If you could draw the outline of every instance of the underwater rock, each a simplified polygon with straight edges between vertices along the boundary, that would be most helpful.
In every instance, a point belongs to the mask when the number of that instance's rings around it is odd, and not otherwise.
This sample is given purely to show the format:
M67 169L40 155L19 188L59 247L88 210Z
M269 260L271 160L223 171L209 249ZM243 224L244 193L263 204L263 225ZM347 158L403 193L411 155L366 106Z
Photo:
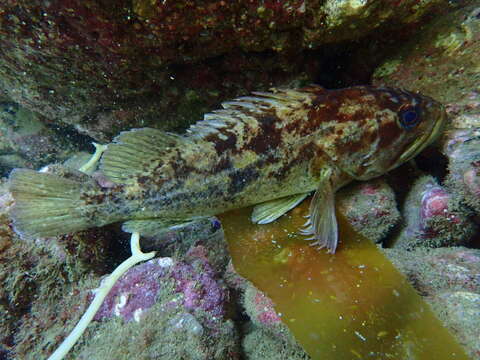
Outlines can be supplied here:
M240 275L239 275L235 269L232 261L231 260L228 264L226 269L223 275L223 278L229 288L241 292L242 294L244 293L246 288L251 285L249 281Z
M188 262L190 257L201 250L209 263L217 273L223 273L225 270L230 259L228 248L219 219L212 217L199 221L195 222L179 229L175 229L154 237L150 237L142 236L142 248L145 251L155 251L162 256L170 257L175 256L177 260L185 260Z
M114 316L118 316L128 321L133 320L140 322L145 312L154 305L159 294L160 290L160 285L159 278L164 277L173 263L172 258L160 258L143 263L132 268L122 276L110 291L94 318L98 321L110 318Z
M171 292L170 286L173 286L177 298L165 306L173 308L179 308L196 316L201 324L208 327L215 327L216 323L223 321L225 303L228 301L228 293L226 288L218 279L218 275L211 266L206 257L206 250L199 246L190 251L189 258L191 259L190 263L180 262L168 257L154 259L134 267L121 277L111 290L95 317L96 321L118 316L128 321L133 320L139 322L148 315L147 310L153 306L158 300L163 301L164 285Z
M73 124L80 131L104 142L126 128L150 126L165 129L184 127L221 101L255 90L264 90L273 84L284 84L294 80L310 80L314 78L314 68L319 68L316 57L303 52L327 43L356 39L374 31L398 29L407 26L415 28L422 24L422 16L450 8L450 2L445 0L422 1L408 0L398 2L384 1L310 1L298 0L285 2L252 0L239 2L135 1L88 0L58 1L23 0L2 2L0 6L0 48L0 86L14 101L55 121Z
M43 275L38 280L39 288L35 293L31 293L31 304L28 312L21 317L14 335L14 347L12 352L15 359L35 360L48 358L63 339L62 335L66 335L78 321L88 305L88 296L85 288L91 288L98 284L99 279L95 277L69 280L65 275L65 270L60 263L56 268L52 266L42 268L40 263L37 267L38 274Z
M458 197L462 201L470 206L475 210L477 214L480 214L480 113L477 119L479 127L452 131L449 135L449 141L445 143L444 150L449 159L449 172L447 180L447 184Z
M238 336L232 321L225 319L225 306L228 300L228 292L216 273L208 262L205 248L198 246L188 252L189 263L178 261L171 258L157 258L136 266L128 271L115 285L95 318L102 321L98 335L78 352L76 359L94 359L115 358L129 354L137 359L138 353L143 355L139 358L186 359L238 359L240 355L238 348ZM104 321L116 315L125 321L122 326L118 327L118 321Z
M65 159L79 148L68 136L62 136L60 130L56 130L44 124L45 120L39 115L13 102L6 98L0 96L0 176L4 176L8 174L13 167L24 167L37 169L53 161L60 161Z
M445 292L438 295L430 300L433 309L437 314L439 318L443 321L458 340L467 350L472 359L478 359L480 352L480 342L478 338L478 330L480 327L480 294L471 292L461 291L455 292Z
M387 30L407 24L414 24L419 22L424 15L434 10L438 10L448 4L440 0L426 2L422 4L406 1L399 2L383 1L330 0L325 0L320 7L320 11L311 10L312 22L315 30L309 33L308 41L315 43L336 42L354 39L379 29ZM324 27L326 31L319 31L316 27Z
M466 291L471 292L480 293L480 249L469 249L462 247L453 247L451 248L440 248L436 249L426 248L418 248L411 251L406 251L402 249L383 249L387 256L394 264L410 281L419 293L425 296L432 296L444 292Z
M225 319L225 305L228 300L228 294L217 274L206 260L204 249L199 248L189 254L190 263L180 262L170 258L158 258L132 268L120 279L106 299L95 318L96 322L87 330L84 340L73 349L73 358L80 359L134 358L139 359L155 358L170 359L235 359L239 357L238 344L238 335L232 321ZM58 345L76 323L92 299L91 289L99 287L100 279L92 273L83 280L68 284L56 289L54 296L47 301L40 299L33 301L32 313L22 319L22 326L16 336L17 345L15 351L19 358L30 360L47 357Z
M434 249L419 248L412 251L408 251L396 249L384 249L385 253L395 265L409 280L421 295L431 304L434 311L447 327L465 347L473 359L477 359L479 354L480 346L478 339L478 329L480 325L480 249L470 249L459 247Z
M245 336L242 341L242 348L246 360L262 360L266 359L285 360L306 360L310 358L300 346L284 340L261 328L251 326L247 330Z
M218 279L218 275L211 266L207 259L204 248L199 246L191 251L189 255L192 260L188 263L180 263L173 266L171 270L170 276L175 280L176 290L184 295L183 304L187 310L197 313L204 313L206 317L203 319L207 326L212 326L223 318L225 310L224 307L228 299L228 292L225 286Z
M246 288L243 295L244 299L243 303L246 313L257 327L266 329L267 330L278 336L284 336L289 333L288 328L282 323L281 318L274 309L274 305L271 299L269 298L263 293L257 289L250 283Z
M292 334L274 309L272 300L259 290L249 281L238 274L230 261L223 278L230 288L239 293L239 302L238 307L244 311L250 320L243 324L243 333L245 334L242 340L243 355L247 360L266 359L278 359L283 360L306 359L310 358L294 339Z
M400 221L400 214L397 208L394 190L382 179L376 179L372 181L358 183L340 190L337 195L337 205L339 209L347 218L354 229L367 238L375 242L381 241L388 231Z
M373 78L374 85L400 86L429 95L445 104L451 120L450 128L445 134L443 141L443 149L449 161L448 174L446 183L455 201L463 201L475 209L478 214L480 210L480 178L478 167L480 160L478 133L480 126L480 93L478 86L480 75L478 68L478 55L480 51L480 8L477 3L457 10L438 18L426 26L422 32L405 45L399 46L385 62L376 69Z
M181 359L204 360L223 360L228 359L235 360L240 359L240 350L237 332L233 323L229 320L219 323L215 331L205 328L199 331L198 323L195 317L190 313L174 312L167 313L156 304L140 323L133 321L125 323L119 320L115 320L103 323L97 326L97 335L87 339L79 349L73 355L75 359L84 360L125 359L145 360L152 359L176 360Z
M0 316L0 359L3 353L7 354L13 348L13 338L17 323L21 315L28 309L30 301L27 295L31 288L33 282L26 275L22 276L21 266L12 260L25 260L25 255L29 254L24 244L18 243L12 230L9 225L8 210L14 201L6 190L6 184L0 180L0 312L3 316Z
M395 44L389 57L375 71L373 75L373 83L378 86L383 85L401 87L430 96L446 105L453 118L451 122L461 121L454 127L463 127L462 123L468 122L468 116L479 112L480 96L477 85L480 79L480 74L478 70L478 54L480 50L480 22L478 16L480 9L475 2L469 2L475 5L466 6L438 17L430 23L425 25L421 31L409 41L402 45Z
M438 184L432 176L423 176L416 181L407 196L402 211L405 221L405 225L393 244L395 248L411 249L419 246L428 247L456 246L467 244L474 234L477 227L468 216L470 212L452 199L452 194L448 193L446 189Z
M277 314L274 308L274 304L270 298L261 291L256 288L250 281L238 274L230 261L223 278L229 287L239 294L238 298L239 300L238 307L243 310L250 320L245 325L247 334L244 338L242 344L247 359L253 359L278 358L276 357L267 357L266 352L273 354L277 353L280 359L291 359L283 356L294 356L293 354L300 356L308 357L304 351L297 343L288 327L282 322L281 315Z

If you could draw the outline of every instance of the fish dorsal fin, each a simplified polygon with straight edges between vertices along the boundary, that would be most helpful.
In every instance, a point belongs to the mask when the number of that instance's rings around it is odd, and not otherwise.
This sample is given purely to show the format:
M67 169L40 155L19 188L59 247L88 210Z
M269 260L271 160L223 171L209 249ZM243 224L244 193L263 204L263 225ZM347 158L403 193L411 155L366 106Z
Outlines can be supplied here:
M175 147L190 141L179 135L164 132L157 129L149 128L140 128L120 133L107 148L102 157L100 169L108 179L116 183L123 184L130 184L134 182L136 177L148 172L152 167L160 165L171 148Z
M230 131L234 128L240 126L254 127L263 115L272 114L277 114L279 110L298 107L302 104L311 100L311 90L305 91L285 89L278 89L272 88L270 92L253 92L251 96L240 97L233 100L222 103L223 109L213 111L204 115L204 119L192 125L187 131L190 137L200 139L204 139L213 134L223 133L226 131ZM319 91L324 90L321 87L317 87Z

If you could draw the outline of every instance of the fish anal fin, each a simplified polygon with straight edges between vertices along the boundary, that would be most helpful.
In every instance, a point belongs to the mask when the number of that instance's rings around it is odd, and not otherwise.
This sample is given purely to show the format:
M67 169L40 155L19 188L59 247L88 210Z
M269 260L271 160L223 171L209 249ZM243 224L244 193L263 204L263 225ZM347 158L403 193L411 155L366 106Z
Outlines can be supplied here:
M305 229L302 230L302 234L312 236L307 240L314 240L311 246L316 246L327 249L328 253L335 253L338 242L338 226L335 211L335 190L332 184L332 169L327 168L322 170L320 178L320 183L310 204L309 219L305 225Z
M310 194L305 193L303 194L298 194L269 201L258 205L254 207L251 219L253 223L262 224L266 224L271 222L283 215L287 212L295 207L301 202Z
M131 233L138 232L143 236L150 237L156 237L161 236L171 231L180 231L184 228L191 226L198 222L203 222L209 217L199 217L191 219L168 219L168 220L157 218L137 220L131 220L123 223L122 228L123 231Z

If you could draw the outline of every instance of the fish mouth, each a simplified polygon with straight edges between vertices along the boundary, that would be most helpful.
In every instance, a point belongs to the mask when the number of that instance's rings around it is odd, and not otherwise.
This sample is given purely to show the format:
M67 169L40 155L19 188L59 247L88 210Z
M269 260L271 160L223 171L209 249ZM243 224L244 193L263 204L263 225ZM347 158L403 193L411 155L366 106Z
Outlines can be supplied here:
M426 147L435 141L440 135L443 131L444 126L446 122L446 116L442 116L439 120L435 122L433 127L430 132L426 132L421 136L415 140L413 144L404 152L400 156L397 162L397 164L405 163L413 158L417 155Z

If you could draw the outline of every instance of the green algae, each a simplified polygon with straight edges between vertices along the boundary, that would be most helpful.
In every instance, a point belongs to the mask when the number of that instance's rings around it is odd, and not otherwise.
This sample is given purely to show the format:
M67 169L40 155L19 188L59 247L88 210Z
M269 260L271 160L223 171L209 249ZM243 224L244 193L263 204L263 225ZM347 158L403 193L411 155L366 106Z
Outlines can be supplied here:
M277 312L292 332L298 342L313 359L416 359L469 359L464 351L407 281L372 243L353 231L342 215L338 214L341 244L335 255L330 255L309 246L298 233L307 211L307 203L270 225L255 225L250 222L250 209L231 212L221 217L235 267L239 274L250 280L273 300Z

